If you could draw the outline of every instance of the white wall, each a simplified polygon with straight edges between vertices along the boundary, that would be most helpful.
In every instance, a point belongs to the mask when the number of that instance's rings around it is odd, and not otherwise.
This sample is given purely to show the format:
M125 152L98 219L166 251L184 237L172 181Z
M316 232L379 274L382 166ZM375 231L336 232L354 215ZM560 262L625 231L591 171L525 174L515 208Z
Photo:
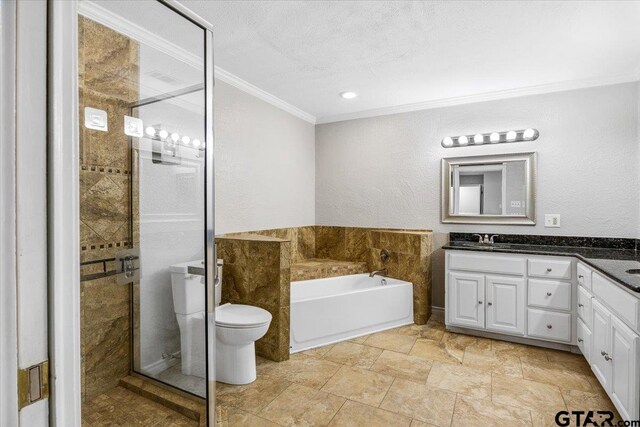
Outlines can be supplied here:
M504 233L631 237L640 236L638 156L638 84L631 83L602 87L472 104L320 125L316 127L316 218L318 224L350 226L428 228L437 231L472 231ZM533 226L507 226L447 225L440 223L440 161L442 157L462 156L525 151L538 151L537 225ZM443 149L439 143L444 136L527 128L538 128L541 135L538 141L504 145ZM561 214L562 228L543 228L544 213Z
M300 119L221 81L216 81L215 97L216 181L215 185L216 234L253 230L311 225L315 224L315 146L314 125Z

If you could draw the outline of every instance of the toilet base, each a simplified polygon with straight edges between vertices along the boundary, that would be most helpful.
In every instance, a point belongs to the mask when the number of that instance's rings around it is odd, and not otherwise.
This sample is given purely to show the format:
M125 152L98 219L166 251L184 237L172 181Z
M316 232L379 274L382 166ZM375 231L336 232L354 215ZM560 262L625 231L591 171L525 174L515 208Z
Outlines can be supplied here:
M256 380L256 371L255 346L254 342L242 345L234 345L226 344L217 338L216 343L216 380L223 383L235 385L241 385L248 384Z

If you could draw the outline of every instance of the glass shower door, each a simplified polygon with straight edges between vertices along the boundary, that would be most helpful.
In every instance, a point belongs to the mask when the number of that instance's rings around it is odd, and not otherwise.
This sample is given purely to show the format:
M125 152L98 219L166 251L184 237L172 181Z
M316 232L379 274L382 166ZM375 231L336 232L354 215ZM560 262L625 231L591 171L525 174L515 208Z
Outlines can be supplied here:
M115 385L122 376L132 373L206 399L210 408L215 408L214 354L215 332L212 293L215 271L213 236L213 161L212 106L213 72L211 50L212 35L206 24L174 2L124 1L79 2L79 59L81 222L83 390L83 397L89 399ZM106 340L92 339L106 330L114 336ZM214 421L213 410L208 421Z

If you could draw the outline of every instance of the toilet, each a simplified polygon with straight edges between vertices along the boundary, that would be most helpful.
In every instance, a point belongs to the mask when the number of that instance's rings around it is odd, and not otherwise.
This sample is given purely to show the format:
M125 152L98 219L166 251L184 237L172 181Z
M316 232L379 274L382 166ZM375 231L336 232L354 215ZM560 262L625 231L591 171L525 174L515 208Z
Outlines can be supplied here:
M252 383L256 378L255 342L266 334L272 319L271 314L266 310L253 306L237 304L225 304L220 306L223 266L223 261L219 259L217 265L219 280L215 287L216 349L216 381L237 385ZM205 310L204 277L187 273L189 266L202 268L204 262L200 260L172 265L170 269L171 273L174 308L180 331L182 374L206 378L205 350Z

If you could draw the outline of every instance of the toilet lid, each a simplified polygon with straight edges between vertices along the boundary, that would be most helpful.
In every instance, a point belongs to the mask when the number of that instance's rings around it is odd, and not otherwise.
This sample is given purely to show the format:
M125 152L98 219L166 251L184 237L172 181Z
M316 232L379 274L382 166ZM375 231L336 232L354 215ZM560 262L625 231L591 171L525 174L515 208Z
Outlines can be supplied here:
M216 320L216 325L227 327L251 327L263 325L270 322L272 319L272 315L266 310L256 307L247 305L235 304L227 304L216 308L215 314Z

